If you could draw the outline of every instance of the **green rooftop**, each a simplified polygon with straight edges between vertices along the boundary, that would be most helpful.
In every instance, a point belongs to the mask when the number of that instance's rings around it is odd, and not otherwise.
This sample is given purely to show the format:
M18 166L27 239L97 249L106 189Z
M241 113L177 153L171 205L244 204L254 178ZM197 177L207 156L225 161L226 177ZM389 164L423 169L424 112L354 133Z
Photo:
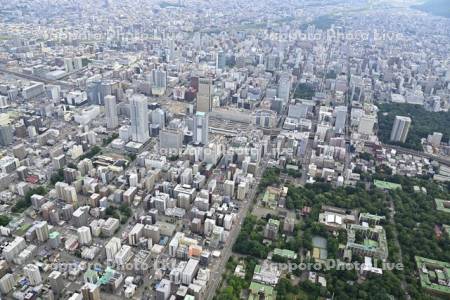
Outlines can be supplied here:
M297 254L293 251L286 249L275 248L274 251L274 255L276 255L290 259L295 259L297 258Z
M449 273L450 275L450 263L434 260L416 256L415 259L417 267L419 272L419 276L422 288L427 291L434 295L437 294L442 295L449 299L450 295L450 288L447 284L450 280ZM440 284L437 280L444 282L446 284Z
M22 225L17 229L16 233L18 236L22 236L26 233L28 229L32 227L32 225L27 223Z
M296 165L287 164L286 167L287 170L291 170L298 171L299 169L300 168Z
M53 231L55 232L52 232L49 234L49 238L52 239L58 238L60 235L60 233L56 231Z
M259 273L261 270L262 266L259 264L257 264L254 269L255 274L256 273Z
M277 206L277 195L274 193L273 193L269 191L271 190L267 189L264 194L262 200L265 205L273 209L275 209Z
M437 199L436 197L435 201L436 207L437 210L445 212L450 213L450 200Z
M402 189L402 187L400 184L384 181L378 180L374 180L374 183L375 187L386 190L389 190Z
M375 249L378 248L378 242L374 240L369 239L365 239L363 245L371 249Z
M360 213L360 219L365 220L379 222L383 220L385 220L385 216L381 216L368 213Z
M257 300L261 299L260 296L263 295L265 300L274 300L275 298L274 288L271 286L254 282L252 281L249 288L250 291L249 300Z
M102 285L104 285L108 283L109 281L113 276L115 272L112 268L108 267L107 267L104 274L103 275L99 280L99 284Z
M271 225L279 227L280 225L280 221L278 220L273 219L269 219L268 223Z
M91 269L87 269L83 276L85 281L92 282L92 283L96 283L98 280L98 276L97 272Z

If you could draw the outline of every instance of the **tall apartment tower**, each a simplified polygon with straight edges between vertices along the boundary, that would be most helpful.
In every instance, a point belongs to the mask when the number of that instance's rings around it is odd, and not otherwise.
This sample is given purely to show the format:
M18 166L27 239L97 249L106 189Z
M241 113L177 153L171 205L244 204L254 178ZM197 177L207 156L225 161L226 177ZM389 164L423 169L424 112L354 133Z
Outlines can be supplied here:
M35 226L37 238L39 242L44 242L48 240L49 236L49 234L48 225L46 221L42 221L38 223Z
M3 294L7 294L12 290L13 290L16 283L16 281L13 274L7 273L0 279L0 292Z
M148 116L148 111L147 100L145 96L140 94L136 94L131 97L130 102L131 131L132 140L136 142L145 143L149 138L149 130L148 123L149 125Z
M117 106L116 97L113 95L107 95L109 96L105 96L104 100L105 104L105 111L107 127L108 129L112 129L117 128L119 124L118 119Z
M119 251L122 245L121 246L121 241L120 239L116 237L112 237L110 241L106 244L105 249L106 251L107 261L110 262L114 261L115 256Z
M31 285L35 286L40 284L41 282L42 284L42 279L38 266L37 266L33 264L27 264L23 269L26 276Z
M57 294L55 295L60 295L62 292L65 286L64 278L61 272L55 270L50 273L48 277L48 280L52 289L53 293Z
M206 113L211 111L212 109L212 84L211 79L207 78L200 78L199 81L199 86L197 94L197 111L200 112L204 112Z
M77 229L78 239L81 245L87 245L91 243L92 239L90 228L86 226L83 226Z
M404 143L406 141L410 126L411 126L411 118L402 116L396 116L393 127L391 133L390 140L396 142L400 142Z
M208 133L209 129L208 124L208 116L206 113L198 111L194 117L194 124L193 128L194 142L200 143L204 145L208 145Z
M82 286L81 290L83 298L83 300L100 300L100 288L98 285L91 283L86 283Z

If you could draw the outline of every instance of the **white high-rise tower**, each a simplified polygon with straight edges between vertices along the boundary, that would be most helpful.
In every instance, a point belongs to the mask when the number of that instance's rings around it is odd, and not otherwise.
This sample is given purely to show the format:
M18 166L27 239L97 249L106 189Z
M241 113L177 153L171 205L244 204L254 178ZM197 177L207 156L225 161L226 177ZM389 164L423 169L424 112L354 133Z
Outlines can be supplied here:
M404 143L406 141L409 130L411 123L411 118L402 116L396 116L391 133L390 139L391 141L400 142Z
M117 128L119 124L118 121L117 105L116 101L116 97L112 95L107 95L109 96L105 96L104 100L105 106L105 111L107 127L108 129L112 129Z
M130 102L131 131L132 140L136 142L145 143L149 139L148 116L148 111L147 100L145 96L141 94L136 94L131 97Z
M347 107L345 106L339 106L335 108L335 116L336 114L335 121L335 132L338 133L343 133L345 132L345 128L347 116Z
M208 145L208 133L209 129L208 124L208 116L206 113L202 112L197 112L195 116L194 117L194 127L193 129L194 141L200 143L204 145Z
M200 78L199 81L199 89L197 93L197 111L202 112L210 112L212 109L212 84L210 79L206 78Z

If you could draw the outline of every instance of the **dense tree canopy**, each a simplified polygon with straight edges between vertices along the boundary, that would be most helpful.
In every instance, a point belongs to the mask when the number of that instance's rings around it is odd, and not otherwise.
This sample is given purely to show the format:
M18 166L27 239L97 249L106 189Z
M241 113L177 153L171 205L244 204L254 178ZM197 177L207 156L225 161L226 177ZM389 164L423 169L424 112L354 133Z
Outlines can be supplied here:
M423 106L406 104L387 103L379 106L378 120L379 124L379 131L378 131L381 141L385 143L398 145L417 150L422 150L421 142L421 138L425 138L434 132L441 132L443 135L443 142L448 142L450 135L450 112L430 112L425 110ZM394 121L396 116L409 116L412 120L412 122L407 139L405 143L394 143L390 141L390 136Z

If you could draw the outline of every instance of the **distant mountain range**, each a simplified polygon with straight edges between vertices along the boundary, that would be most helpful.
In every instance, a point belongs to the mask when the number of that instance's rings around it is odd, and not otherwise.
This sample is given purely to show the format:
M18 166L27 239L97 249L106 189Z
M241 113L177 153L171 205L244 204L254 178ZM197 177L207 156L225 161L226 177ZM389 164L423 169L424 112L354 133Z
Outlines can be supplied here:
M429 0L423 4L412 6L415 8L434 15L450 18L450 0Z

